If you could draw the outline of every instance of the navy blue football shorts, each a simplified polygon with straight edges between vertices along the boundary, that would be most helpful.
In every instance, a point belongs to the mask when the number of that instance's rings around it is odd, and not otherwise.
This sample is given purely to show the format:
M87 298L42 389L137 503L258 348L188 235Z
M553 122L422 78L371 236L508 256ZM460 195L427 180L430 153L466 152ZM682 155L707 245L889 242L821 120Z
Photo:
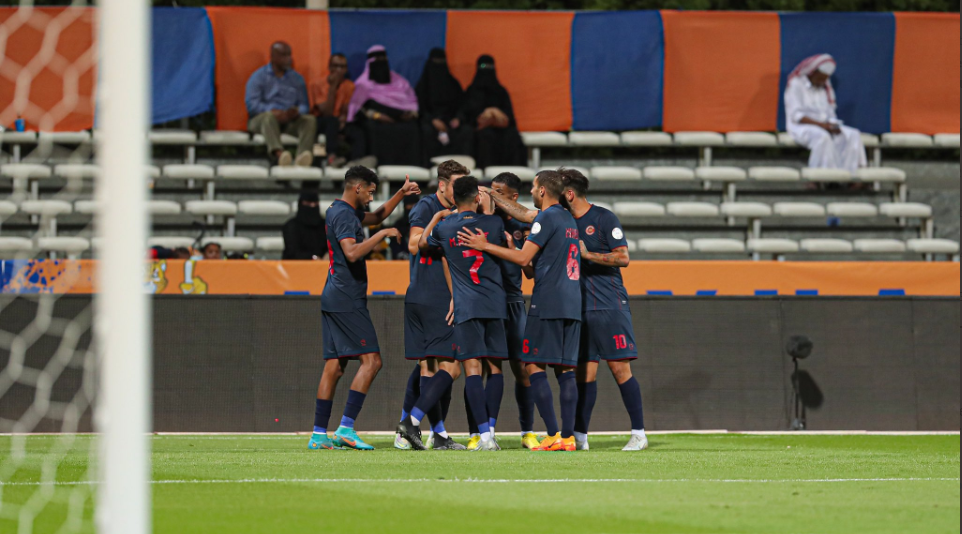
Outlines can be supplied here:
M462 361L480 358L489 358L504 359L508 358L508 353L505 329L502 319L469 319L454 326L454 335L458 348L456 357L458 361Z
M356 358L363 354L380 352L377 336L367 308L358 308L348 312L322 312L323 356L325 360L343 358Z
M430 305L411 303L405 303L404 324L404 334L405 358L409 360L418 360L426 358L437 358L454 359L457 351L457 346L454 339L454 328L447 324L446 316L448 311L448 302L443 305Z
M621 310L592 310L583 312L579 362L597 362L601 360L613 361L637 359L638 355L634 337L630 312Z
M527 313L525 308L525 304L522 300L521 302L509 302L507 305L507 317L504 322L506 334L508 351L509 358L513 360L522 360L522 348L527 318Z
M545 319L528 315L522 347L522 355L521 360L525 363L533 363L565 367L577 367L578 361L581 326L581 321L570 319Z

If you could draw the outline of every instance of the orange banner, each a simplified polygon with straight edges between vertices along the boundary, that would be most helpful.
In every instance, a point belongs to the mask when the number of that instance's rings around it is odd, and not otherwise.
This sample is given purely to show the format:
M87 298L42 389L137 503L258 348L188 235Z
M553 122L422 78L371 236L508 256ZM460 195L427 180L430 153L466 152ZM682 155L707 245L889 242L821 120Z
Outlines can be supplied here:
M510 94L518 126L521 131L568 131L572 124L570 77L571 25L575 14L571 12L548 12L448 11L446 49L451 72L466 88L475 75L477 58L481 55L488 54L494 57L498 79Z
M320 83L327 74L327 65L330 54L330 39L328 11L274 8L230 7L206 7L211 22L215 45L215 80L217 104L217 123L219 129L247 131L248 117L244 99L246 83L253 72L258 68L268 64L270 47L275 41L285 41L291 46L295 70L303 76L309 88L315 82Z
M665 48L663 129L670 132L692 130L727 131L773 131L776 127L779 96L780 56L780 21L777 13L715 12L694 12L662 11Z
M634 261L623 272L625 285L630 295L664 294L681 295L706 294L744 296L760 294L814 294L832 296L874 296L887 293L920 296L960 296L960 264L953 262L764 262L738 261ZM240 294L247 295L320 294L324 287L328 266L326 261L165 260L145 264L144 289L154 294ZM3 262L2 293L93 293L95 261L90 260L70 261L49 261ZM408 263L403 261L368 262L369 293L405 294L408 284ZM533 282L525 280L524 291L530 295Z
M929 134L944 133L958 133L960 129L960 51L957 45L960 41L960 14L912 13L895 13L896 31L892 95L891 128L892 132L917 132Z
M94 120L94 103L96 71L95 9L83 7L51 8L13 8L0 8L0 26L4 34L3 55L0 59L0 124L10 127L19 116L24 119L27 130L55 131L75 131L92 128Z

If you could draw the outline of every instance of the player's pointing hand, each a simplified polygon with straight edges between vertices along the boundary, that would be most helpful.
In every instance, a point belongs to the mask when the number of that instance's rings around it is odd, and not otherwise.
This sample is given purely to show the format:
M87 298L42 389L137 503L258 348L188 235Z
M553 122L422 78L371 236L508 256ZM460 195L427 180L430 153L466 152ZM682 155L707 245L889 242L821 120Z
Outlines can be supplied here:
M483 250L488 243L486 236L481 230L476 229L471 231L473 229L463 229L458 232L459 241L460 239L460 245L477 250Z
M420 190L418 184L415 182L411 182L408 175L406 175L404 184L402 186L401 190L405 196L412 195L416 195L420 194Z

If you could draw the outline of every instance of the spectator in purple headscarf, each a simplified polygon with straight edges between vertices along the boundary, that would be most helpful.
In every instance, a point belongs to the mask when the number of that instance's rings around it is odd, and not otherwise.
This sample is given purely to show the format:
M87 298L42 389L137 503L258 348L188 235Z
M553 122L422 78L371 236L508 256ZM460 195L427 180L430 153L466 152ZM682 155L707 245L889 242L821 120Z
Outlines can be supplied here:
M418 102L414 90L405 78L390 69L387 52L383 46L375 45L368 49L366 69L355 82L355 90L348 108L349 136L352 144L351 155L355 161L365 156L375 155L378 164L404 164L417 165L420 161L420 147L417 123L418 113Z

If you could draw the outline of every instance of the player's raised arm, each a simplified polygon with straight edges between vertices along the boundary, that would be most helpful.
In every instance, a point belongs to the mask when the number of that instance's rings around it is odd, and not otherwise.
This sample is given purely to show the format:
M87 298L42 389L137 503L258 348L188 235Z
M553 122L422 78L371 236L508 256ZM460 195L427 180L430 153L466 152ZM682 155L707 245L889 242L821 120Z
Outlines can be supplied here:
M609 253L597 253L588 251L583 241L579 241L581 254L582 259L605 266L614 267L625 267L629 265L629 255L627 247L620 247L616 248Z
M402 200L404 196L420 194L420 190L418 184L410 181L408 175L401 189L388 200L373 212L366 214L362 222L366 226L381 224L385 220L386 220Z
M513 200L509 199L492 189L484 188L482 191L488 194L495 204L511 217L526 223L532 223L537 215L538 211L529 209Z
M503 260L509 261L518 265L524 266L530 264L540 248L537 244L528 240L520 250L507 248L490 243L484 233L480 230L468 231L472 229L462 229L458 234L461 245L472 249L481 251Z
M436 213L432 218L427 227L423 229L419 236L419 240L416 247L421 251L428 251L432 246L429 240L432 233L439 222L451 214L452 210L443 210Z

